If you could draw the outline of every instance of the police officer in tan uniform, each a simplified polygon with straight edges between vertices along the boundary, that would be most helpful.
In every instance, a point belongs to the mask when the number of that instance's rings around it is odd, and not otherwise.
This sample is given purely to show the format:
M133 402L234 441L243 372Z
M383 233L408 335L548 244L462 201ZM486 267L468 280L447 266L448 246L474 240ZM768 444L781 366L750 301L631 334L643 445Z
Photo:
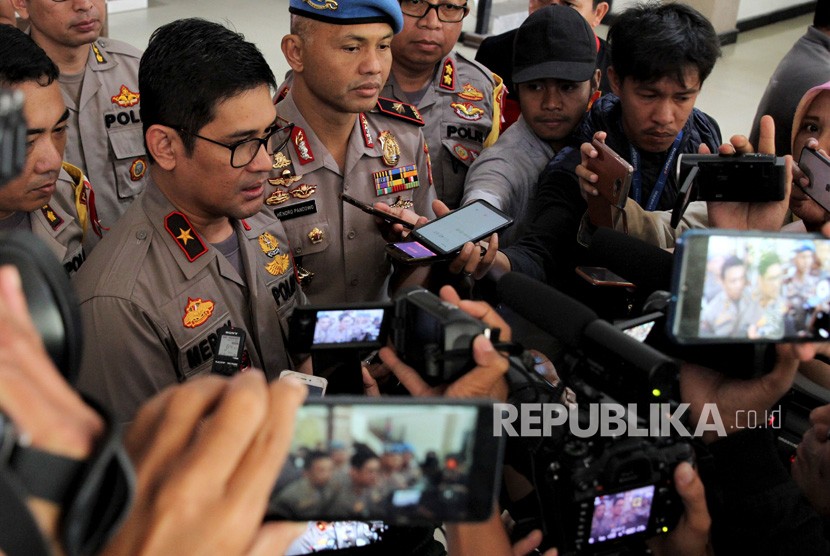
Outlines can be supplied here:
M275 158L266 204L283 222L310 301L316 303L381 300L387 297L391 265L383 249L387 241L380 232L375 218L340 200L341 192L369 204L378 202L409 209L431 219L433 194L427 149L420 127L423 121L413 106L377 97L390 69L392 36L403 24L400 9L396 0L361 0L345 3L290 0L291 33L282 39L282 50L293 71L290 92L282 88L277 109L280 121L295 124L290 142Z
M501 99L503 88L501 79L479 63L468 59L453 49L461 33L463 19L470 10L464 0L453 0L436 4L423 1L403 0L400 5L404 15L404 28L392 41L393 59L392 73L380 95L416 105L426 124L424 132L432 159L432 172L437 196L452 210L460 205L467 169L483 149L498 139L501 117Z
M274 152L288 139L288 131L275 125L276 115L271 96L276 85L270 69L256 46L218 24L192 19L175 21L156 30L143 59L140 81L144 89L143 120L148 148L153 158L148 188L100 243L75 279L84 322L86 341L78 388L107 405L122 420L130 420L141 402L167 385L212 372L225 326L244 331L244 349L231 370L259 367L270 380L292 364L285 349L287 316L304 297L297 283L284 229L271 212L262 208Z
M112 226L146 185L147 162L140 118L140 94L138 86L138 67L141 55L139 50L123 42L99 37L106 18L105 0L84 0L69 2L55 2L51 0L11 0L17 11L30 24L30 34L60 68L60 82L65 102L70 111L66 160L85 171L95 188L100 221L106 228ZM87 250L100 238L95 235L87 239Z
M81 217L72 199L76 190L86 199L92 199L89 184L79 169L61 161L66 140L67 113L57 80L59 71L43 50L21 31L9 26L0 26L0 84L22 92L24 96L23 112L27 122L27 139L29 146L25 166L20 175L0 187L0 230L27 230L40 238L61 261L68 272L75 272L84 261L85 253L82 244L85 226L89 227L86 219Z

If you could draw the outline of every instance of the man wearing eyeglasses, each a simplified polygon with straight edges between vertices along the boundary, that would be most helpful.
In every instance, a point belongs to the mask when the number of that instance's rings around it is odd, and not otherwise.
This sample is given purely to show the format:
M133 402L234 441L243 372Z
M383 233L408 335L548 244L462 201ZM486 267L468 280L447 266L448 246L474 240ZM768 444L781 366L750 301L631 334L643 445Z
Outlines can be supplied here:
M69 110L65 160L84 170L95 188L98 217L105 228L112 226L145 187L147 164L140 118L141 95L138 86L138 67L141 51L121 41L100 37L106 18L105 0L10 0L16 11L29 25L28 32L60 69L60 84L64 100ZM88 253L100 238L97 234L88 234L83 240Z
M470 11L466 0L442 0L438 2L423 0L399 0L404 17L403 30L395 36L392 42L393 61L391 74L380 95L416 105L425 122L424 132L432 160L432 173L437 197L453 210L460 205L467 169L484 147L489 146L498 138L500 125L501 79L479 63L468 59L453 50L460 36L463 20Z
M78 388L107 406L122 421L130 420L141 403L166 386L212 372L231 374L254 366L263 369L268 379L275 379L281 370L293 367L283 342L287 336L287 320L294 306L305 299L297 283L284 227L271 211L262 209L273 154L287 142L291 128L278 125L272 96L277 84L259 49L232 31L204 20L189 19L172 22L155 31L140 64L139 81L143 95L141 114L150 161L148 188L98 245L75 280L84 323L85 343ZM228 364L215 364L220 354Z

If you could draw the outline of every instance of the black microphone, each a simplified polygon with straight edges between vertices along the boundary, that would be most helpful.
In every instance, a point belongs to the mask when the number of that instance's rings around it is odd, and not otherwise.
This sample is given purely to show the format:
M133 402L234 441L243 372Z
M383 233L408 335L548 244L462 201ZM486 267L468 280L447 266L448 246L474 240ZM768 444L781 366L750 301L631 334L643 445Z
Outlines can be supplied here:
M520 273L510 272L500 279L497 288L502 301L521 316L558 339L569 348L577 351L590 362L596 379L603 383L601 390L618 399L642 399L643 395L650 396L653 390L663 390L661 396L669 392L679 369L676 362L648 345L642 344L600 318L592 311L580 303L545 284ZM638 375L641 379L629 380L632 374ZM640 389L649 386L646 392Z
M598 228L593 234L588 254L592 264L605 267L635 284L639 294L645 297L657 290L670 290L671 286L674 258L672 254L658 247L608 228Z

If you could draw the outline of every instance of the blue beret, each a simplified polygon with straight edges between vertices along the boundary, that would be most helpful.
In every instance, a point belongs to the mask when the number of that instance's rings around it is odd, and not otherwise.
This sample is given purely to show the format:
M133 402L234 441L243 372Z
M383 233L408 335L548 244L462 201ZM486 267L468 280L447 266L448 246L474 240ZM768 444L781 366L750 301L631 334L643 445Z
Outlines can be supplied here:
M290 13L307 17L328 23L345 25L382 22L388 23L392 26L394 34L400 32L403 26L403 17L398 0L289 0L289 7Z

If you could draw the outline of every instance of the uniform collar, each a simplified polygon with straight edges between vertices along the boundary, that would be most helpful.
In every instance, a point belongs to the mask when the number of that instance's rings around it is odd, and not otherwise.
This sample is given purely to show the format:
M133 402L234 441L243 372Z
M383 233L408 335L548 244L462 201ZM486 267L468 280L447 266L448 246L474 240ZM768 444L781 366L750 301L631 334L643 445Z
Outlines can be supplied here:
M118 65L118 63L107 49L108 41L102 38L93 43L90 47L87 66L94 71L104 71L112 68Z

